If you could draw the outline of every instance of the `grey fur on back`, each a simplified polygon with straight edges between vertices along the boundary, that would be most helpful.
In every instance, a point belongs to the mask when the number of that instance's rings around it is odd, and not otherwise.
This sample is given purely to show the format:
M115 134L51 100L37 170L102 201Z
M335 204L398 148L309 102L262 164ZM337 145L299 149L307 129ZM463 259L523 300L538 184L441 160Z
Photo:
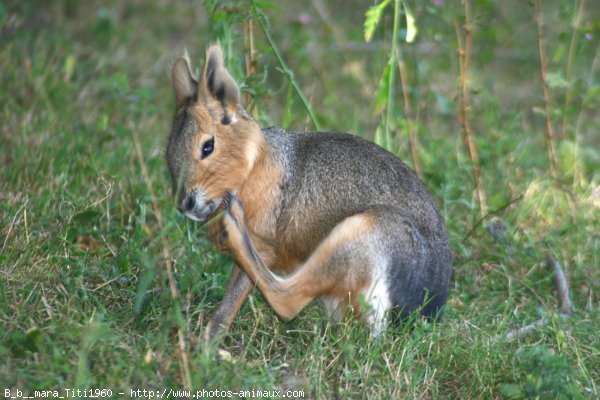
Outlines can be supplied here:
M368 210L392 210L399 221L381 220L382 224L390 224L389 239L399 241L390 247L393 259L402 264L416 262L415 268L420 269L413 282L404 275L407 267L392 266L391 277L406 283L404 287L391 287L390 294L394 303L406 305L403 314L411 311L422 303L425 289L433 299L423 308L423 314L432 315L445 302L451 270L452 259L444 223L431 196L415 173L395 156L376 145L359 137L341 133L290 133L278 128L267 128L262 130L267 142L277 156L284 172L281 204L276 211L277 225L277 235L286 235L286 241L293 243L295 237L311 238L313 242L311 248L299 249L298 259L305 259L331 229L346 217ZM409 238L396 233L392 225L401 221L416 229L416 234ZM404 254L412 247L419 247L418 260L413 260L417 255ZM420 243L408 243L416 240Z

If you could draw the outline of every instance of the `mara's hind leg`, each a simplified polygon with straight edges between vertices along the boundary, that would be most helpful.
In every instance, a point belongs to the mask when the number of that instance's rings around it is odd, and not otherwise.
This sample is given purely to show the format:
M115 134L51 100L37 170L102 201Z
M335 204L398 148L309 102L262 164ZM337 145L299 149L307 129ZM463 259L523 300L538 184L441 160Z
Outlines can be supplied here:
M356 312L360 312L359 295L369 296L368 288L380 287L382 296L384 291L383 286L377 286L377 280L383 277L382 270L385 266L385 260L381 260L381 254L376 254L376 243L372 243L374 238L369 233L375 230L375 217L367 212L351 216L340 222L315 250L307 260L297 268L296 272L286 277L280 277L270 271L256 251L248 235L243 208L235 196L231 196L227 212L224 217L224 232L221 239L223 243L235 257L236 262L249 276L278 315L284 319L291 319L315 298L323 296L338 303L342 306L350 302ZM383 312L374 318L383 318ZM383 299L386 304L388 299Z

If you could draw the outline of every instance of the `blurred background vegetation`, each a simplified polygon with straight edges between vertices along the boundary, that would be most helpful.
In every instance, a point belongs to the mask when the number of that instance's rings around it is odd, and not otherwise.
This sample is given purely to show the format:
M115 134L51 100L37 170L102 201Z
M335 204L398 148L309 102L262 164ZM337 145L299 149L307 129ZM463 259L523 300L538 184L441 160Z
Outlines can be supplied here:
M57 1L2 1L0 5L0 350L0 386L20 390L107 387L117 390L160 387L304 390L307 398L598 398L600 374L599 307L600 277L600 117L600 3L594 0L530 1L447 0L362 2L358 1ZM175 212L163 153L174 107L170 76L171 62L187 48L199 72L207 45L218 39L225 48L228 67L240 85L247 108L263 126L278 125L294 130L348 131L376 141L414 167L415 159L447 222L455 257L452 293L443 320L434 326L419 321L414 329L391 328L383 340L372 342L359 322L324 327L325 315L311 307L292 322L281 323L255 291L225 341L231 360L211 346L191 350L223 292L231 261L210 248L201 229ZM548 257L560 262L569 281L575 312L568 320L558 315ZM506 332L545 317L549 323L512 343L502 340ZM173 298L164 268L164 255L173 260L180 298ZM552 146L556 164L553 168L548 148Z

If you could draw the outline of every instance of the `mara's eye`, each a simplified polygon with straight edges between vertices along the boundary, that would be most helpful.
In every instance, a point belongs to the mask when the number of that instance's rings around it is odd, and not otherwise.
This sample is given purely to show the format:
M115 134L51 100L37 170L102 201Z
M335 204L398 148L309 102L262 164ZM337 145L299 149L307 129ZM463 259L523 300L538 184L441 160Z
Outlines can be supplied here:
M201 158L202 159L204 159L212 153L214 149L214 138L211 138L211 139L207 141L202 145Z

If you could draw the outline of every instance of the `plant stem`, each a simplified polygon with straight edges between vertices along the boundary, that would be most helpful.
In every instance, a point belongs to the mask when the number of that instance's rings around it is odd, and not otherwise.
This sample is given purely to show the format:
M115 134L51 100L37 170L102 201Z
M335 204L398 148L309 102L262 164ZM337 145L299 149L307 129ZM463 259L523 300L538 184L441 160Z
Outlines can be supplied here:
M470 5L469 0L463 0L465 10L464 41L464 47L463 44L462 33L458 22L455 19L455 26L458 44L460 72L460 79L462 91L460 121L462 126L464 143L466 147L472 164L473 172L473 176L475 183L479 206L481 215L485 215L486 211L486 198L482 183L480 162L476 145L474 138L473 128L468 117L468 114L470 110L469 97L467 78L471 51Z
M390 52L390 56L388 61L390 68L390 72L388 86L388 91L385 124L385 148L390 151L393 151L392 144L392 136L390 128L390 124L393 116L394 100L394 88L396 71L395 66L397 62L396 47L397 49L397 39L399 31L400 9L401 0L394 0L394 14L393 25L392 40Z
M580 21L583 14L585 0L580 0L579 6L576 12L573 29L568 52L567 63L565 74L565 78L569 84L566 91L564 104L562 111L563 115L561 133L561 139L567 139L567 119L568 109L572 101L573 89L573 85L571 81L573 59L575 54L575 49L577 42Z
M265 24L263 16L259 12L254 0L251 0L253 14L257 20L270 46L278 61L280 66L289 82L292 86L299 97L311 120L317 131L321 131L321 127L314 113L312 108L302 92L293 75L293 71L287 66L277 46L271 36Z
M556 158L554 146L554 137L551 119L551 100L547 80L546 51L543 30L544 27L542 17L540 0L534 0L535 8L535 17L538 33L538 39L540 59L540 72L543 85L543 90L545 102L546 126L546 140L551 176L556 176L557 170Z
M405 112L409 135L409 145L413 162L413 166L417 175L421 178L423 177L421 164L417 152L417 145L416 132L413 112L408 95L407 80L405 64L402 58L401 51L398 49L398 54L399 58L398 62L398 66Z
M245 60L246 78L253 76L256 72L254 37L254 26L252 18L245 18L243 27L244 39ZM247 111L251 113L254 119L258 120L258 109L250 93L246 93L246 103Z

